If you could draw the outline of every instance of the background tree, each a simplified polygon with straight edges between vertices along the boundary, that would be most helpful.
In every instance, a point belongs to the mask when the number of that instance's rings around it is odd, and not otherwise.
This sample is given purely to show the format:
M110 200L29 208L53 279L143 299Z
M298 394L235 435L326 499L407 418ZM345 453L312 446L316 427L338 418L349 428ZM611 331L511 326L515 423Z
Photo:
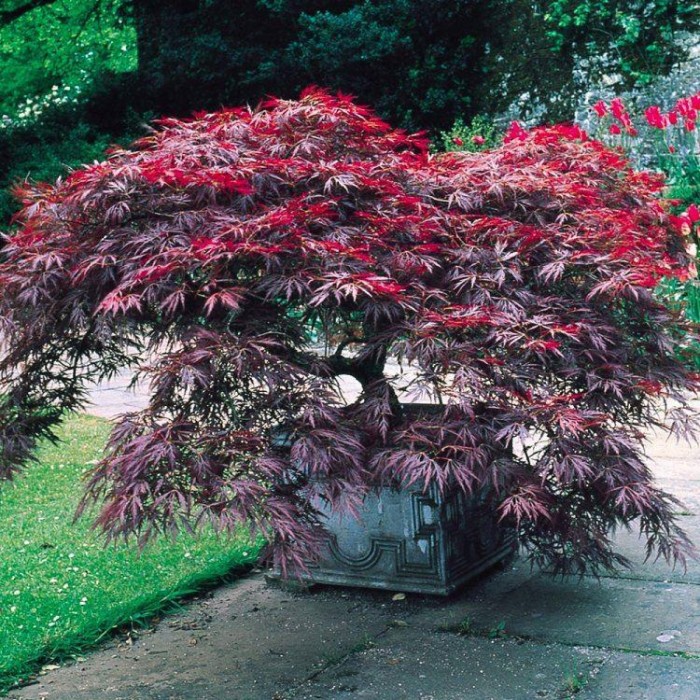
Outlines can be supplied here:
M72 2L33 0L13 3L9 0L0 9L0 166L0 220L7 223L15 207L8 190L9 185L16 180L31 176L38 178L55 178L65 170L66 165L76 165L96 159L113 140L139 132L142 118L121 94L113 110L107 108L99 96L110 86L108 102L115 102L115 89L136 66L135 30L121 0L76 0Z
M87 89L92 79L99 75L135 70L136 65L135 34L133 24L126 15L124 3L120 0L76 0L69 3L44 0L16 5L15 10L7 9L0 12L0 66L2 73L0 84L0 114L15 116L19 105L29 98L37 98L49 93L54 85L76 89Z
M694 3L560 0L554 3L511 0L240 0L234 3L228 0L8 0L0 13L0 113L8 115L0 125L0 186L31 174L40 178L56 177L64 166L92 160L110 140L124 140L136 135L150 116L161 114L186 115L197 109L215 109L225 104L253 103L270 93L291 97L312 82L355 94L386 118L408 129L426 129L432 133L450 127L458 116L468 121L476 114L495 115L515 102L520 112L551 120L569 119L583 86L576 78L576 67L582 59L594 58L587 70L592 80L604 72L618 74L625 83L647 80L683 57L676 36L679 31L697 29L700 18ZM6 194L0 201L3 218L8 219L12 206Z
M613 0L600 3L576 0L542 3L520 0L486 0L479 2L460 0L342 0L246 0L232 12L226 2L186 0L175 3L142 2L134 6L142 82L155 87L157 112L182 113L199 106L213 109L221 104L254 100L270 92L291 96L311 82L355 93L365 102L376 106L380 114L408 129L436 129L450 126L456 118L500 111L522 95L528 95L523 110L538 102L541 117L553 120L571 118L577 97L587 88L575 71L583 60L589 80L595 81L605 74L617 75L625 86L647 81L669 69L685 55L677 34L699 28L700 11L691 4L674 1L625 3Z

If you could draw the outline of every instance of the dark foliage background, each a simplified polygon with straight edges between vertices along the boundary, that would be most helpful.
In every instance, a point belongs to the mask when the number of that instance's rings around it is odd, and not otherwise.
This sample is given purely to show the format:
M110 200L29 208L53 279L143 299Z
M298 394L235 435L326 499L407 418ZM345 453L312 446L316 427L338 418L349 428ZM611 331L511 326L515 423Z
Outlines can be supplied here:
M683 55L676 38L679 32L699 27L700 15L694 3L676 1L562 0L547 3L519 0L97 0L6 0L0 13L0 108L12 125L0 131L0 217L7 222L14 206L5 189L11 181L30 175L39 179L54 178L64 168L93 160L110 140L126 142L143 130L143 122L158 114L186 115L196 109L214 109L226 104L254 103L267 93L291 98L311 82L354 94L397 126L436 133L451 126L458 117L468 121L476 114L493 115L526 94L519 107L525 115L538 104L548 120L568 119L583 87L576 76L577 59L595 58L587 70L591 80L603 73L616 74L624 86L648 80L672 67ZM65 105L52 100L35 119L17 118L19 104L25 99L49 94L53 84L81 89L79 101Z

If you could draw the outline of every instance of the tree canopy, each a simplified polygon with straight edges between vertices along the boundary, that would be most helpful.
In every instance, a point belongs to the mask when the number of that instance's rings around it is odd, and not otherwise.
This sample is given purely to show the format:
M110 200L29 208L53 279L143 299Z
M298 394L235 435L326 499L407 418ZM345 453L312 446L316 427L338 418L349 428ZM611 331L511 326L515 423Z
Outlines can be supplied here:
M638 518L649 548L670 560L682 559L691 548L675 521L672 498L655 487L643 454L641 429L661 424L660 408L671 401L678 430L693 422L684 392L699 382L681 361L685 327L679 316L656 301L651 290L661 277L688 275L682 225L658 198L663 178L633 171L622 157L573 126L510 130L503 147L479 153L429 154L425 139L394 129L347 97L310 88L298 101L271 99L260 105L199 114L190 120L164 119L152 135L52 185L23 185L20 227L7 241L0 269L0 473L9 478L30 459L38 437L49 436L65 410L83 405L85 384L131 365L152 384L149 406L117 422L105 458L93 471L88 494L102 502L100 523L110 535L147 534L211 519L225 528L244 522L263 530L281 561L301 562L317 553L322 532L316 499L349 508L375 485L410 483L475 492L488 487L505 521L513 524L536 559L563 572L608 569L623 561L612 549L608 530ZM406 411L400 399L410 388L430 397L438 412ZM337 381L342 374L357 378L363 393L348 405ZM386 366L389 355L403 363L401 372Z

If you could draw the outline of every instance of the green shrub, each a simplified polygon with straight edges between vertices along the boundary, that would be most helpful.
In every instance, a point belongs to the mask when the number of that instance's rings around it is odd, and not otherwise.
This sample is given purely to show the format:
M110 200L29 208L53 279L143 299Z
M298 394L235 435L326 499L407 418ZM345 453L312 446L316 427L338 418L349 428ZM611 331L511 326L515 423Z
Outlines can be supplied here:
M477 115L467 125L461 117L457 119L451 129L439 133L435 144L437 150L446 152L459 151L466 151L473 152L486 150L497 146L502 139L502 134L494 124L492 120L483 115Z

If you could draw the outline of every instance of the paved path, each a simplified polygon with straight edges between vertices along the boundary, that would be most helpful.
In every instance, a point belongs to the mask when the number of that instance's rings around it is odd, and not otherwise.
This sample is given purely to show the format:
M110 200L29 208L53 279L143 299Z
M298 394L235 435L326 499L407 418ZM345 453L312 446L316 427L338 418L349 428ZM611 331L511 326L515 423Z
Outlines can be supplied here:
M89 392L90 405L85 409L91 414L107 418L113 418L123 413L143 409L147 404L147 396L142 385L135 388L130 388L132 376L131 372L125 371L111 379L93 387Z
M168 617L130 643L116 639L78 663L48 673L36 684L9 694L14 700L394 700L510 700L575 698L579 700L700 700L700 563L692 562L687 573L672 571L660 563L642 564L642 545L632 533L618 535L619 548L636 562L633 570L621 578L550 580L518 560L506 570L483 579L450 600L408 595L404 601L393 601L391 593L320 587L306 593L293 593L268 587L261 572L221 588ZM656 439L650 449L660 483L685 501L682 521L700 544L700 452ZM107 416L122 399L118 382L107 388L115 402L104 401L100 412Z

